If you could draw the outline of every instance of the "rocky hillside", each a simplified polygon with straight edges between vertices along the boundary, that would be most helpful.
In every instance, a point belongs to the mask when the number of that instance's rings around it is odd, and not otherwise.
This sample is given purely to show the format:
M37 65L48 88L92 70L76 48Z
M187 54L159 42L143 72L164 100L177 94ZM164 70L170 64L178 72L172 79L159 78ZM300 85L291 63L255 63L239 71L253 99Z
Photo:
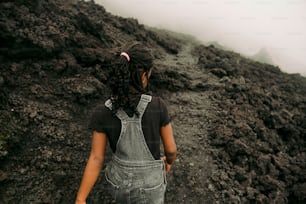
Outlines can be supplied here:
M145 27L135 20L112 15L93 2L49 0L35 0L31 1L9 0L0 2L0 167L0 203L73 203L90 150L90 133L87 128L88 120L93 109L108 97L107 81L109 68L115 53L123 46L134 41L140 41L151 48L155 56L155 66L151 81L153 93L160 96L167 102L172 119L179 155L174 167L168 178L168 189L166 195L166 203L306 203L306 116L306 79L298 74L287 74L280 71L278 67L249 60L235 53L200 44L191 37ZM113 203L106 189L102 170L101 176L88 199L88 203Z

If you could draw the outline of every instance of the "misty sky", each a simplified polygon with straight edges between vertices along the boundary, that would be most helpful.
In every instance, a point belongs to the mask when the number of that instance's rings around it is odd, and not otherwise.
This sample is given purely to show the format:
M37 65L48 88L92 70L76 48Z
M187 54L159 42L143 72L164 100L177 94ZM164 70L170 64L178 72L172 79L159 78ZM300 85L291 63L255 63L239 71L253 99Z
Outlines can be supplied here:
M306 74L306 0L201 0L97 0L94 1L104 6L107 11L119 16L137 18L140 23L155 27L167 29L191 34L204 42L217 41L222 45L232 48L236 51L248 55L255 55L261 48L265 47L271 56L274 63L279 65L283 71L291 73L301 73Z

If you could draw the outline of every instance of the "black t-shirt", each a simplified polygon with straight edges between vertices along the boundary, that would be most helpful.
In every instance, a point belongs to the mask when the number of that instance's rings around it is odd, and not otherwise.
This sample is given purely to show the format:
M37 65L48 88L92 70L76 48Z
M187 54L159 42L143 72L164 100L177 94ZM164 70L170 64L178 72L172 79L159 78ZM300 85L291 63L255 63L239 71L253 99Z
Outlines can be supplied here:
M150 151L155 159L160 159L160 137L161 139L160 130L161 127L167 125L170 121L167 108L164 102L161 98L153 96L151 101L148 105L143 115L142 120L142 128L146 142ZM121 122L118 117L113 115L111 111L105 105L101 105L96 108L94 112L90 121L89 128L93 131L102 132L106 134L110 143L110 147L114 153L116 150L116 145L120 135L121 129Z

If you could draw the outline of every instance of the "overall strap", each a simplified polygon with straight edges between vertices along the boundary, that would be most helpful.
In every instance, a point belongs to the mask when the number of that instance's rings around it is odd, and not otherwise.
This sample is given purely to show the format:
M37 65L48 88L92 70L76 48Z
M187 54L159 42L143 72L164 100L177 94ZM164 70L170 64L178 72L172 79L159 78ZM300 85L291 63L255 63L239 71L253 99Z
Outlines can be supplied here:
M123 120L128 118L128 115L121 109L119 109L116 114L116 115L119 119ZM112 110L112 104L111 99L109 99L105 102L105 106L111 110Z
M109 99L105 102L105 106L111 110L112 110L112 104L111 99Z
M142 118L143 115L149 102L151 102L152 98L152 96L144 94L142 94L139 102L137 106L137 110L139 113L139 118ZM130 117L121 109L119 109L116 114L116 116L120 119L127 119ZM109 99L105 102L105 106L111 110L112 110L112 103L110 99Z
M144 94L143 95L142 93L141 98L137 106L137 109L139 113L139 118L143 118L142 117L147 107L148 103L150 103L152 99L152 96Z

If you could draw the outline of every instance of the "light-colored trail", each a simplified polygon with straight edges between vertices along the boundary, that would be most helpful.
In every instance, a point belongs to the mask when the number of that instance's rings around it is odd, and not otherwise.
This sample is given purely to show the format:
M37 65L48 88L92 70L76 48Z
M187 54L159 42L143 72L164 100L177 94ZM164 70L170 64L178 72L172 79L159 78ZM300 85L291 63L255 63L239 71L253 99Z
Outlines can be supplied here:
M168 176L168 188L166 196L166 203L196 203L196 201L202 200L202 203L210 203L214 202L214 196L211 192L213 186L208 179L209 175L212 174L214 167L213 163L208 152L207 133L207 128L209 121L209 112L212 111L212 106L207 93L202 91L200 92L188 90L172 93L164 98L168 104L169 112L172 117L172 123L178 150L178 156L171 172ZM208 75L198 68L197 63L197 59L190 54L193 48L193 44L187 44L182 49L182 51L175 56L171 55L167 55L164 60L158 61L157 64L171 66L172 71L182 74L184 74L190 78L191 87L199 83L204 83L210 80ZM186 176L188 182L184 184L183 180L186 181Z

